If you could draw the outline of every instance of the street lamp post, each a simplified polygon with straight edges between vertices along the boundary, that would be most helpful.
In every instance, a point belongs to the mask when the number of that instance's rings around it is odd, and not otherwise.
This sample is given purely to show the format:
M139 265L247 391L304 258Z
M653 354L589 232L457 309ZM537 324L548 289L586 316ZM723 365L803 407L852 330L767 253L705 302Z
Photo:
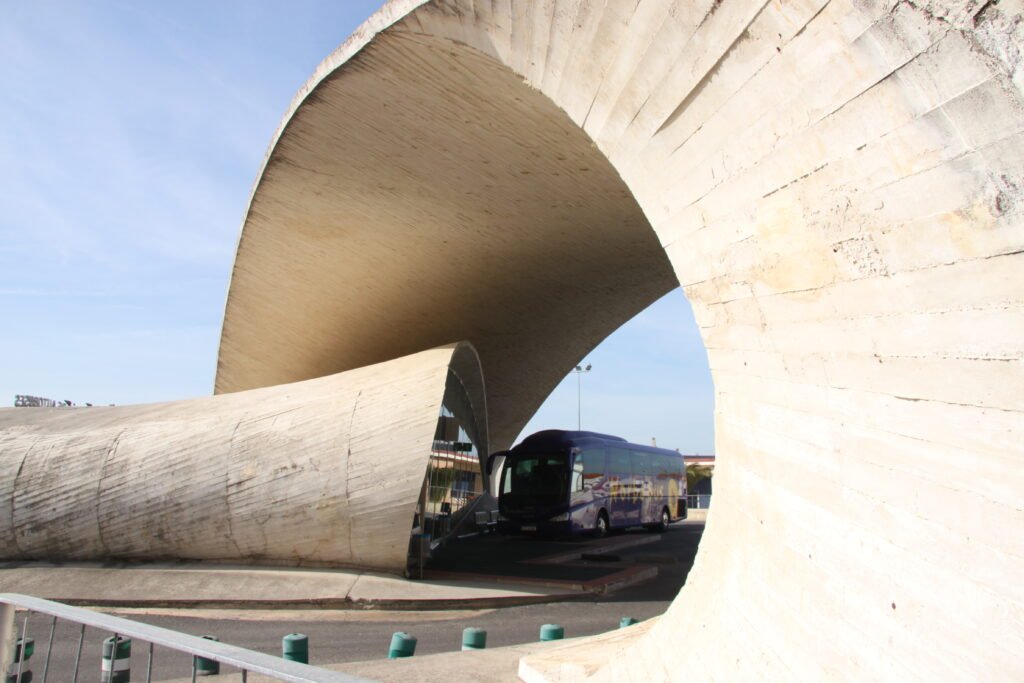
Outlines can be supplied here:
M583 373L591 372L592 364L588 364L584 367L577 364L573 372L577 375L578 385L578 431L581 430L581 377Z

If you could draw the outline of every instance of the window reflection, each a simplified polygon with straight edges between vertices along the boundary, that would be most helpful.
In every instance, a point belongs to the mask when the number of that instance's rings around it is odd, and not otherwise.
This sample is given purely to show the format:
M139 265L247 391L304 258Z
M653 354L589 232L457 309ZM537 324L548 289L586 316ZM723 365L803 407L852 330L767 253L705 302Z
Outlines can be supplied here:
M473 504L485 491L479 448L482 440L477 432L477 420L466 390L455 372L449 369L443 401L435 432L425 477L413 522L413 542L410 547L411 563L421 569L430 549L456 531L472 510Z

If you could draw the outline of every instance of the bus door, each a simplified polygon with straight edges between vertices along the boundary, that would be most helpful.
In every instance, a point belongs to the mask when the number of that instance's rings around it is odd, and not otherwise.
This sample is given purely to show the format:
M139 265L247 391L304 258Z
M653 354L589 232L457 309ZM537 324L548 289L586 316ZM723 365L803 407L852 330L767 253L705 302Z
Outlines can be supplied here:
M583 452L578 448L571 448L571 469L569 491L569 501L570 519L575 526L585 525L584 512L588 502L588 491L584 483L584 472L585 466Z
M574 449L573 480L577 487L571 495L571 507L573 511L573 521L582 529L595 529L597 516L603 507L608 513L610 522L611 510L609 506L609 484L606 474L606 457L604 448L589 447L582 450Z
M639 499L639 513L636 522L644 524L653 523L660 514L660 505L656 512L653 508L659 504L656 495L656 484L657 476L655 462L656 455L638 451L632 451L632 457L635 493Z
M618 448L609 448L608 471L611 492L611 527L622 527L637 523L639 516L639 500L634 494L635 490L630 451Z
M630 492L630 500L631 504L626 521L631 525L641 524L647 521L647 516L650 496L649 485L649 458L646 453L637 451L630 452L631 460L631 468L632 474Z
M678 469L678 463L682 463L682 458L661 455L657 456L658 468L659 495L665 506L669 508L670 518L674 520L681 515L679 504L680 496L680 491L677 473ZM682 498L685 503L685 492Z

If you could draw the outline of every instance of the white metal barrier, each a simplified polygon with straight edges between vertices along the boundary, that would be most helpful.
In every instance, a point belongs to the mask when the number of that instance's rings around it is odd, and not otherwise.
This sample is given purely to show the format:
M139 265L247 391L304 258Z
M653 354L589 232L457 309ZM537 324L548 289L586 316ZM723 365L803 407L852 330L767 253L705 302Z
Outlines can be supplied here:
M192 656L192 680L196 677L196 656L241 670L243 682L247 680L247 674L251 672L294 683L371 683L366 679L287 660L270 655L135 621L26 595L6 593L0 595L0 661L4 674L14 662L17 631L15 623L16 607L28 610L20 630L22 642L26 638L30 613L50 615L50 637L47 645L41 682L46 683L56 624L59 619L81 624L81 628L72 683L77 683L86 627L92 627L114 634L116 651L117 638L132 638L149 643L145 681L152 681L153 645L160 645ZM20 656L15 681L21 683L22 668L25 658Z

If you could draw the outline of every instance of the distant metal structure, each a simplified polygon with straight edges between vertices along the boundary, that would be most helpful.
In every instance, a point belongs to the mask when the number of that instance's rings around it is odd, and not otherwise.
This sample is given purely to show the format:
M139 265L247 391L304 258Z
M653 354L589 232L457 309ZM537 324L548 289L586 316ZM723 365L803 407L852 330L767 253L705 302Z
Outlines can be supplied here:
M59 405L63 405L67 402L59 402L53 399L46 398L28 395L15 395L14 407L55 407Z
M28 395L15 395L15 400L14 407L76 407L79 405L69 400L58 400ZM93 407L92 403L87 402L81 405L85 407Z

